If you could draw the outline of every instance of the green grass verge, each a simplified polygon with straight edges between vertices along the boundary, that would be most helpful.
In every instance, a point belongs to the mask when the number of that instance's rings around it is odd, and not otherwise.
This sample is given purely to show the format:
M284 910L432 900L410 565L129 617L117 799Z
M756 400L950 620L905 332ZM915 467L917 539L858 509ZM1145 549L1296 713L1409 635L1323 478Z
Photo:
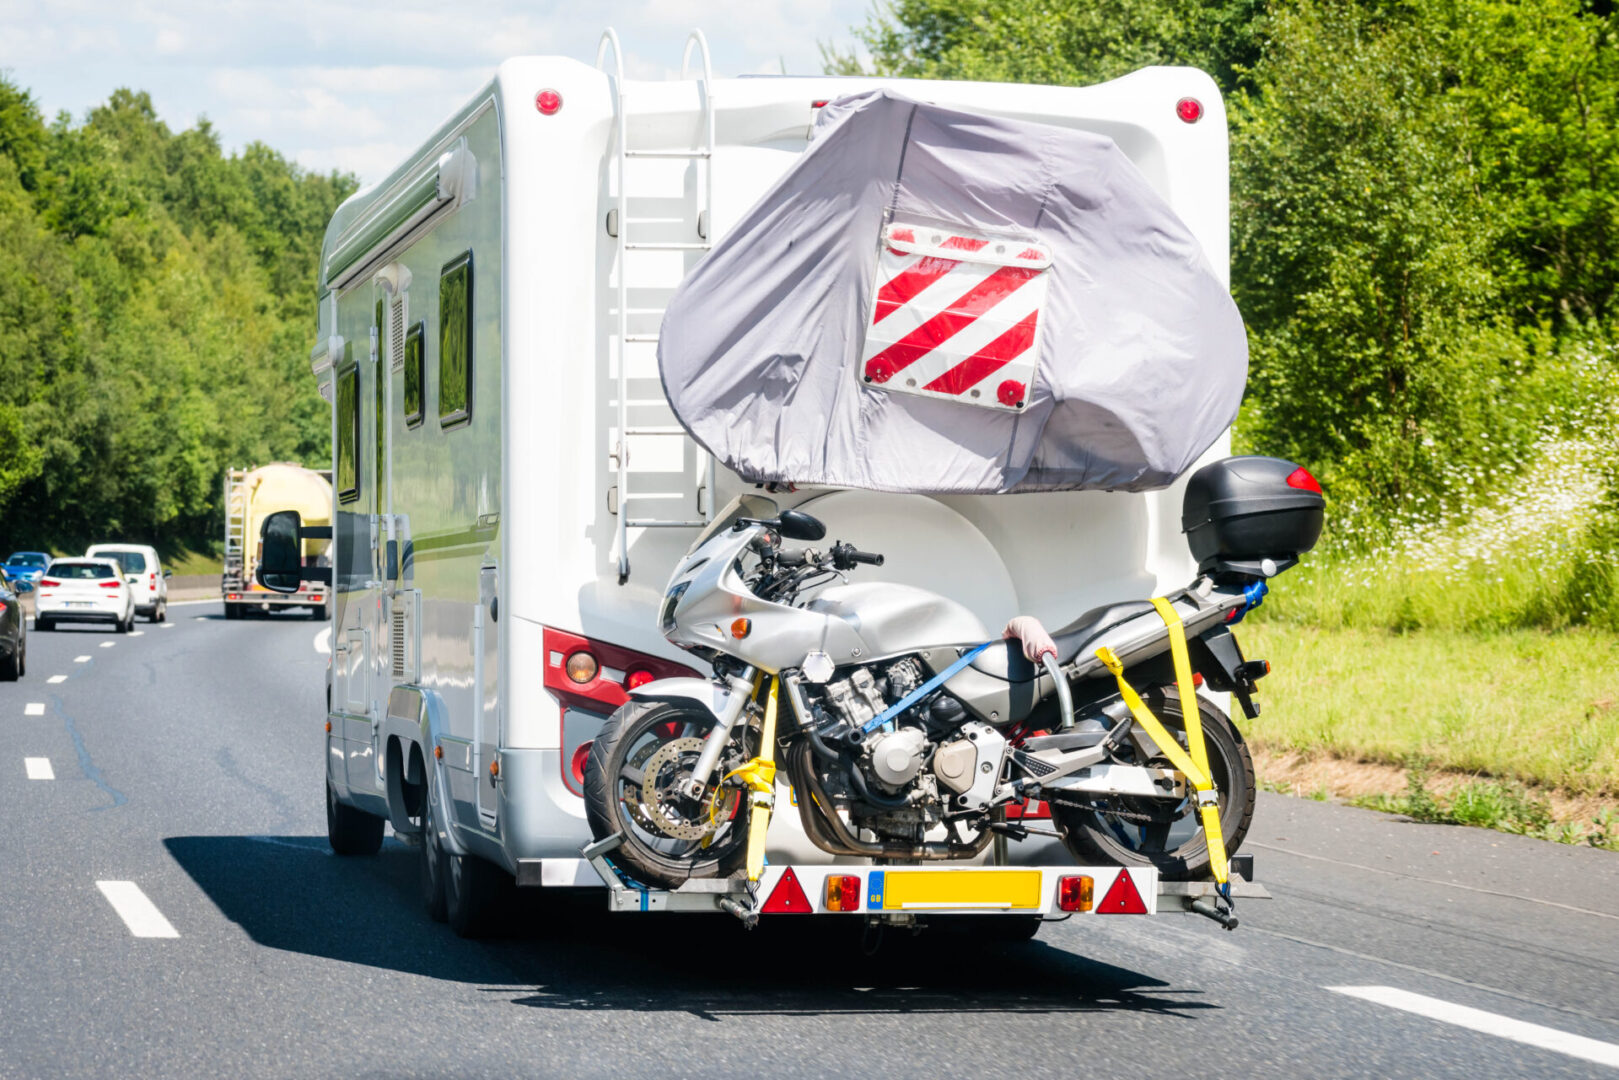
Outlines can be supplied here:
M1485 633L1426 629L1402 634L1379 630L1314 628L1273 622L1250 624L1238 630L1247 654L1270 660L1273 671L1261 684L1262 717L1244 724L1246 736L1270 748L1400 765L1419 760L1437 768L1561 789L1574 794L1619 794L1619 633L1582 627L1551 632L1524 630Z
M176 576L217 575L222 574L222 559L212 554L187 551L180 557L166 561L165 567L173 571Z

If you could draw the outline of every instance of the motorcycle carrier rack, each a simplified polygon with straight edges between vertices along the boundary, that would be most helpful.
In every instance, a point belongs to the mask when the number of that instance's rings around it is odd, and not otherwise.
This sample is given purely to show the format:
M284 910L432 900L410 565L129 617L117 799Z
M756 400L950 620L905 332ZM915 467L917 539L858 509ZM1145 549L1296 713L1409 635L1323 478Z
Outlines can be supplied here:
M622 834L617 834L583 846L580 854L606 886L609 912L668 912L729 913L752 927L769 906L772 890L783 885L783 877L794 874L794 868L785 868L781 877L773 875L756 889L739 877L690 880L673 890L648 886L633 879L608 858L624 843ZM1136 877L1153 880L1152 893L1156 900L1150 913L1198 913L1234 930L1237 918L1215 907L1222 892L1215 881L1161 881L1150 871L1136 871ZM1230 897L1237 900L1263 900L1272 898L1264 886L1253 880L1253 856L1245 854L1231 857ZM539 873L519 871L519 884L538 884ZM1041 871L1039 867L1006 866L960 868ZM873 869L840 866L813 869L870 873ZM886 911L866 911L865 917L895 917L901 913ZM806 901L804 907L783 909L795 913L813 913L814 905ZM884 866L883 871L901 871L918 867ZM968 907L964 905L941 913L960 914ZM1067 916L1053 912L1048 917L1059 919Z

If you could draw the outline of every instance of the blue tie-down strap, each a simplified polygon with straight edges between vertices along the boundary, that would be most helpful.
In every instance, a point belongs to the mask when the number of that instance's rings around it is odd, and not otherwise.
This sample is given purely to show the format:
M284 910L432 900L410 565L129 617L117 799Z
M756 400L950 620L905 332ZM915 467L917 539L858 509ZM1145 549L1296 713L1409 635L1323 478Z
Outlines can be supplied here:
M1268 592L1268 584L1263 579L1249 584L1244 591L1244 606L1238 610L1236 615L1229 620L1228 625L1234 625L1240 622L1251 611L1260 606Z
M862 729L862 733L869 733L885 724L908 709L970 664L978 655L995 643L991 641L980 645L968 651L938 674L923 683L914 690L866 723Z

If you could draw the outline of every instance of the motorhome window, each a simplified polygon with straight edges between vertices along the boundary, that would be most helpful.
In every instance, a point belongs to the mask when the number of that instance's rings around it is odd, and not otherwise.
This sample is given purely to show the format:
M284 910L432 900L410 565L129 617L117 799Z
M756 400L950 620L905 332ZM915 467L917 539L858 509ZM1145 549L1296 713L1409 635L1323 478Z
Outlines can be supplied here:
M472 253L468 251L445 266L441 274L439 300L439 413L441 428L469 421L472 407L473 350L472 273Z
M424 364L425 323L419 321L411 327L407 333L404 349L403 370L404 385L403 394L403 410L407 427L416 427L422 422L424 411L422 396Z
M347 503L355 501L359 498L358 472L356 466L356 454L359 440L358 425L358 367L351 367L337 376L336 428L336 479L340 502Z

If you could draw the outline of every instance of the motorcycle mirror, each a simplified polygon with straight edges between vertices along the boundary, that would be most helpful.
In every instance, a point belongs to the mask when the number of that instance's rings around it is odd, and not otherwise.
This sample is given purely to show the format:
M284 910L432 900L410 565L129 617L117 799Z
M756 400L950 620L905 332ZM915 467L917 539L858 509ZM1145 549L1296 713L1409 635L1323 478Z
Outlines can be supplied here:
M781 536L787 539L801 541L819 541L827 535L824 524L812 515L796 509L789 509L781 512L774 526Z

